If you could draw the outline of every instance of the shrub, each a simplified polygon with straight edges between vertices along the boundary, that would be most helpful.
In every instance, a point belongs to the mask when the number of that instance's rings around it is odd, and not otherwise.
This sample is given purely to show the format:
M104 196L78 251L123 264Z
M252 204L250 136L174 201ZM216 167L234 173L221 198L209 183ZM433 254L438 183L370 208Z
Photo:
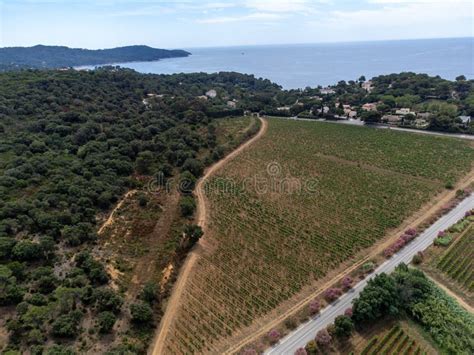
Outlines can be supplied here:
M150 324L153 319L153 312L151 308L148 304L142 302L140 303L136 303L131 305L130 308L131 318L134 323L141 324Z
M311 340L306 344L305 349L306 350L308 355L313 355L317 354L318 350L316 341L315 340Z
M59 316L52 324L52 335L59 337L71 338L76 337L79 333L78 327L82 316L82 312L76 310L68 314Z
M153 303L157 298L157 287L155 283L153 282L147 282L143 288L140 295L140 298L144 301L150 304L154 304Z
M329 302L331 302L335 300L340 297L342 293L341 289L337 288L328 288L324 293L324 298Z
M194 197L191 195L187 196L183 196L180 201L180 207L181 215L184 217L188 217L193 215L195 211L196 207L196 203Z
M309 307L309 311L311 315L317 314L320 311L321 305L319 301L320 300L315 299L314 300L310 302Z
M418 265L422 263L424 256L422 252L421 251L419 252L418 253L414 255L412 260L413 264Z
M281 335L281 334L277 329L273 329L268 333L267 337L271 344L275 344L280 339Z
M327 330L328 329L321 329L316 335L315 340L317 344L323 347L325 347L329 345L331 343L332 339L332 338Z
M342 281L342 285L343 289L347 291L348 290L352 287L353 279L349 276L345 276Z
M116 321L116 317L115 316L112 312L107 311L100 313L97 317L97 325L100 333L109 333L111 332Z
M295 351L294 355L307 355L308 353L305 348L299 348Z
M335 329L335 334L339 337L349 337L354 329L354 325L352 319L345 315L341 315L337 317L336 318L334 323Z
M291 317L286 319L285 318L284 324L287 329L292 330L296 328L297 327L297 323L295 319L296 318Z
M352 317L353 313L353 311L352 307L347 308L344 312L344 315L348 317Z

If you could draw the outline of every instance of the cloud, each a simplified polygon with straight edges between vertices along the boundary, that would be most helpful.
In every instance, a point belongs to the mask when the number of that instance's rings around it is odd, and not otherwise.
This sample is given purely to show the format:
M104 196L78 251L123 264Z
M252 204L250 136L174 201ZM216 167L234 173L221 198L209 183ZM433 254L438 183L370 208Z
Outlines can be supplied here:
M251 14L239 16L226 16L209 18L205 19L197 20L197 23L206 24L217 24L237 22L258 21L272 22L273 21L278 20L284 17L283 15L272 13L251 13Z
M257 11L267 12L288 13L301 13L314 12L315 8L315 3L325 2L323 1L299 0L246 0L243 4L244 7Z
M437 0L368 0L372 5L365 9L349 10L336 10L329 12L326 17L319 17L317 21L308 21L313 30L325 30L338 35L340 40L368 40L375 39L408 38L449 37L465 36L472 31L472 14L473 6L470 1L462 0L447 0L443 1Z

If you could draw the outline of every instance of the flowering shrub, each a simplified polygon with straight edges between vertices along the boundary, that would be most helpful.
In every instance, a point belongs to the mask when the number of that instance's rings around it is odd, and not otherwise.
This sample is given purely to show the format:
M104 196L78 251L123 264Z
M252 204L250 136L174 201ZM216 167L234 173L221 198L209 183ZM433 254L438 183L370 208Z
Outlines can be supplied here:
M340 297L342 293L341 289L337 288L330 288L326 290L324 294L324 298L329 302L331 302L335 300Z
M321 306L319 300L318 300L314 299L316 300L311 301L309 305L309 311L311 315L317 314L320 310Z
M353 313L353 311L352 307L347 308L344 312L344 315L348 317L352 317Z
M277 342L280 338L281 337L281 333L276 329L272 329L268 334L268 337L269 341L273 344Z
M349 276L345 276L342 281L342 285L343 289L347 291L348 290L352 287L353 279Z
M465 213L465 217L468 217L472 215L473 211L471 209L470 211L468 211Z
M399 237L396 241L387 248L385 249L383 253L385 257L389 258L390 257L401 249L408 243L417 237L417 233L416 229L412 228L407 230L406 230L404 234Z
M296 350L294 354L295 355L306 355L308 354L306 350L304 348L300 348Z
M322 329L324 330L320 330L316 335L315 340L319 346L326 346L330 344L332 340L332 338L327 330L328 329Z

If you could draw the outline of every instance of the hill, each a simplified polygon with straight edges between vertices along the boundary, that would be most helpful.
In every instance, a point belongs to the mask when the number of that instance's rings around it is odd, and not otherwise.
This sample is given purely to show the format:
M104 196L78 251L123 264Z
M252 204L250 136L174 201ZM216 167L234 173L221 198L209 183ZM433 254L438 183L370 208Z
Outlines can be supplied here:
M0 48L0 71L25 68L57 68L87 65L94 65L126 62L135 61L152 61L166 58L185 57L191 54L183 50L169 50L153 48L143 45L128 46L109 49L104 49L94 50L75 48L70 48L63 46L51 46L37 45L32 47L14 47Z

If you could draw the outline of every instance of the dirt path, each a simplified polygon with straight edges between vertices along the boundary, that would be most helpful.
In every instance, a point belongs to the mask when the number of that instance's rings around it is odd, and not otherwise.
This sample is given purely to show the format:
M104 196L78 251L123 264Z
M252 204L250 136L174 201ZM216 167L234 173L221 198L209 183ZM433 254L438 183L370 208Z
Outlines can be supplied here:
M224 354L234 354L247 345L258 340L262 336L266 334L272 329L276 328L287 318L297 313L305 307L316 297L322 295L323 291L333 285L336 281L341 279L346 275L354 271L368 261L383 252L383 250L396 240L403 231L410 227L419 225L426 221L452 199L455 197L456 190L469 187L474 182L474 169L471 172L459 181L452 190L446 190L440 193L427 204L405 221L397 228L388 233L388 237L384 238L382 242L377 244L370 250L365 250L365 257L348 267L344 267L340 272L328 278L327 282L323 283L314 291L303 296L299 295L299 299L292 298L281 307L266 321L255 321L253 326L251 326L240 334L236 334L236 342L232 343L227 340L228 344L223 346ZM286 306L286 310L282 311L280 310Z
M114 214L123 204L127 198L131 196L137 192L137 190L129 190L123 197L112 211L107 219L102 225L99 229L97 233L98 235L102 234L102 233L106 227L112 224L114 220Z
M171 296L168 302L165 313L161 321L160 326L151 347L151 354L156 355L165 354L164 345L167 333L179 307L181 297L188 279L195 264L199 257L198 250L194 250L189 253L187 258L181 269L176 283ZM203 229L205 238L209 213L206 204L207 201L205 196L204 185L208 178L224 165L239 154L245 149L264 135L268 127L267 121L259 117L261 124L259 132L253 137L241 145L221 160L207 168L204 175L199 181L196 186L195 192L197 199L196 223ZM198 249L204 240L201 240L196 249Z

